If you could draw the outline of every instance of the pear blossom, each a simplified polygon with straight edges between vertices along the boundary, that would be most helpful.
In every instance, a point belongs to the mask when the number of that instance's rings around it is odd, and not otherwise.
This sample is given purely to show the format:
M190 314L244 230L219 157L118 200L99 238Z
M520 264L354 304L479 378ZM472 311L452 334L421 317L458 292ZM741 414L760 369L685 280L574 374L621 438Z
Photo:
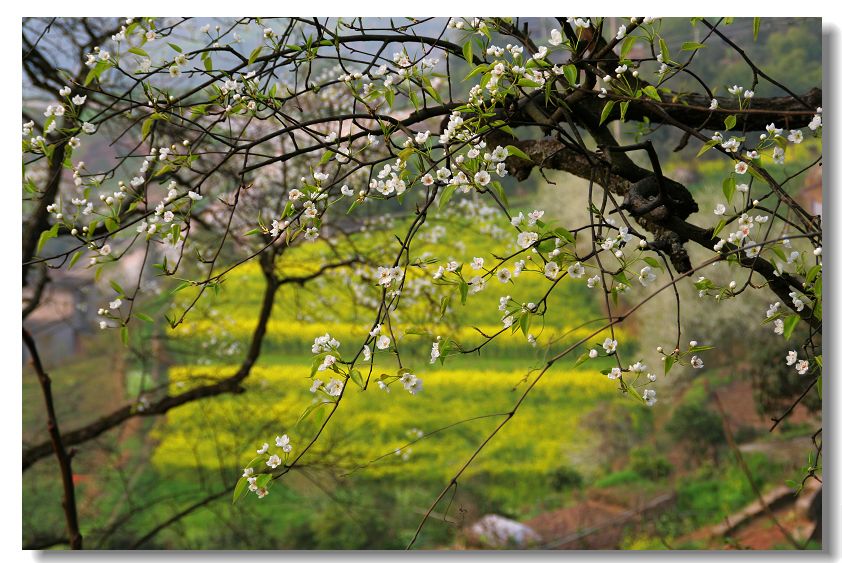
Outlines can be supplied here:
M792 350L787 353L786 360L787 367L795 364L797 360L797 352L793 350Z
M481 186L485 186L492 180L488 172L484 170L477 172L474 176L474 181Z
M325 384L325 390L330 396L337 397L341 394L344 387L344 383L338 379L332 378L326 386Z
M800 144L803 140L803 134L801 130L791 130L787 138L791 142L795 144Z
M647 287L651 283L655 281L656 277L653 271L652 267L647 265L641 269L639 274L638 279L643 287Z
M407 390L410 394L414 395L421 391L423 383L422 380L413 374L409 373L405 373L400 377L400 381L403 385L405 390Z
M275 443L277 447L280 447L283 451L287 453L291 451L292 447L290 443L290 438L286 434L276 437Z
M527 248L533 245L537 241L539 237L538 233L528 231L520 232L517 238L517 244L522 248Z

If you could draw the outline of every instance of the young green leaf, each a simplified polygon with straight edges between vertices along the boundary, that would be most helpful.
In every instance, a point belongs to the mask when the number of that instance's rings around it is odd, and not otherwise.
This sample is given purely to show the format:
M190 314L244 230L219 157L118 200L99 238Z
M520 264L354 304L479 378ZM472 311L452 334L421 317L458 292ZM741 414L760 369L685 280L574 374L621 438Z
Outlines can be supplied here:
M602 125L610 115L612 111L614 106L614 100L610 100L606 102L601 113L599 124Z
M647 85L643 90L644 94L651 99L658 101L661 101L661 99L657 89L651 85Z
M514 156L520 158L524 160L531 161L531 159L528 155L518 148L512 145L508 145L505 147L510 156Z

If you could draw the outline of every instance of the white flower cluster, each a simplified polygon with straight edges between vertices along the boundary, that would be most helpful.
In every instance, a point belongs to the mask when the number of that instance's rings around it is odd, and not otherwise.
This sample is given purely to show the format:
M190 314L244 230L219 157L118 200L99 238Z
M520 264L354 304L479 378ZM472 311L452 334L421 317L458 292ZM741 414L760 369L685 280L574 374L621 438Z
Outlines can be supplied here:
M315 338L312 348L312 353L317 354L325 352L335 351L340 347L340 342L336 339L331 337L329 333Z
M786 358L786 362L787 366L795 365L795 368L799 375L805 375L809 369L809 361L805 359L799 360L797 356L797 352L793 350L788 352Z
M387 164L378 173L377 178L371 180L369 187L377 191L383 195L388 196L393 194L400 195L406 191L407 185L400 175L401 171L405 168L405 164L401 159L397 159L395 166Z
M275 453L269 455L264 464L271 470L276 469L284 464L284 460L292 450L292 445L289 437L286 433L276 437L274 441L275 445L279 450ZM266 485L271 479L271 477L266 477L269 473L256 473L254 467L249 467L245 468L241 477L247 480L248 484L248 490L256 494L257 497L263 499L268 493L268 489L264 486L258 485L258 480L262 477ZM257 449L257 454L261 456L268 454L270 446L268 442Z

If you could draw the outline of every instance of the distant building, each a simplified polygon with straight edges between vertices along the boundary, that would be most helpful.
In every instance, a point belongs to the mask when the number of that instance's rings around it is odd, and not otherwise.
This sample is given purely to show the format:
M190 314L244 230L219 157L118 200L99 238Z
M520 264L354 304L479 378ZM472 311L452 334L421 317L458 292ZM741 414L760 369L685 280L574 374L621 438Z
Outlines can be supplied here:
M81 342L80 337L83 333L89 333L94 323L95 310L91 311L91 292L97 293L93 286L91 273L86 270L49 270L50 281L45 288L39 306L25 319L24 324L30 331L38 344L39 354L47 365L74 356L80 351ZM25 287L23 291L24 304L32 292L32 287ZM23 346L23 362L29 361L28 350Z

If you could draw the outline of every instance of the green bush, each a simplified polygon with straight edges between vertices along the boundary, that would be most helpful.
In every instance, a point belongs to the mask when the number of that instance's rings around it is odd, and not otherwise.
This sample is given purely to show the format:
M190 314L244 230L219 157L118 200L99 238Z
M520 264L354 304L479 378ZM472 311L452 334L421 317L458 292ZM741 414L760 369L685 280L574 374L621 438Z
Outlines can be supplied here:
M650 446L644 446L631 451L629 468L643 477L655 480L661 479L670 475L674 468L670 462L662 455L658 454L654 448Z
M688 445L688 454L702 460L710 450L715 451L716 447L724 442L725 438L721 417L700 401L689 401L678 406L665 427L667 431L676 443Z
M565 466L561 466L551 473L551 485L554 491L561 492L581 488L583 484L583 478L581 474L573 468Z

